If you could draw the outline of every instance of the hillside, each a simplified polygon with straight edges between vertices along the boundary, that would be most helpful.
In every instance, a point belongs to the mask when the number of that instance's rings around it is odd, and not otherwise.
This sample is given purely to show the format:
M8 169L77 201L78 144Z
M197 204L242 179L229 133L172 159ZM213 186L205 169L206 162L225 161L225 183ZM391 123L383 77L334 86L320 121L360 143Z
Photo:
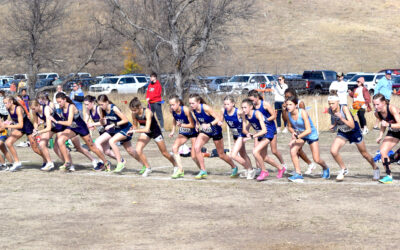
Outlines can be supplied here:
M228 39L226 44L231 48L217 56L214 66L208 69L207 74L230 74L254 71L261 71L273 73L284 72L300 72L306 69L331 69L341 71L375 71L387 67L400 67L397 36L400 32L400 5L398 1L366 0L345 1L311 0L298 1L290 0L256 0L256 13L245 22L232 24L229 28L238 33L232 38ZM87 49L84 42L85 38L78 35L90 29L88 22L91 12L102 13L100 0L83 1L79 0L73 0L71 6L71 14L69 20L63 27L63 34L69 34L69 42L78 44L76 51L71 51L66 56L79 57L79 51ZM104 54L107 59L97 65L88 66L88 71L93 73L108 72L117 72L122 68L121 51L118 47L114 50L109 51ZM20 70L21 64L4 59L0 64L0 74L13 73ZM8 5L0 4L0 16L4 17ZM64 67L58 71L69 71L69 67ZM1 30L0 37L6 36L5 31ZM5 25L2 19L0 25Z

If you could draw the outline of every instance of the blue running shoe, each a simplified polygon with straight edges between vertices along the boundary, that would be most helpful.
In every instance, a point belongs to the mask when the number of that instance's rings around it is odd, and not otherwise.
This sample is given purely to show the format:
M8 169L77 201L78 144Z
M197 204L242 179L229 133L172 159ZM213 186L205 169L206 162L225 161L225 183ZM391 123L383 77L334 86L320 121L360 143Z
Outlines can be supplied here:
M238 176L238 168L236 165L232 170L230 177L233 178L239 177Z
M303 183L304 181L304 179L302 175L297 173L294 174L294 175L288 178L288 180L292 182Z
M325 169L324 169L322 174L321 177L325 179L329 179L330 177L330 170L331 169L327 168Z
M392 184L393 182L393 180L391 176L388 175L379 180L380 183L385 184Z

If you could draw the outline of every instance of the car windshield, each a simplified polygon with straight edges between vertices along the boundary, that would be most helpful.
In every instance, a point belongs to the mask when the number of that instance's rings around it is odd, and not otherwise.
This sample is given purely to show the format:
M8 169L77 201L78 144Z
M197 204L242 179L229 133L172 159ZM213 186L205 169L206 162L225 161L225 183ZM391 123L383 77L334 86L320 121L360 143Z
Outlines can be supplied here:
M228 81L231 82L248 82L249 78L249 76L234 76Z
M369 82L373 81L374 77L374 75L357 75L353 76L350 80L350 82L355 82L359 79L357 78L364 77L365 82Z
M38 75L38 78L41 79L46 79L46 75Z
M118 80L118 78L103 78L100 83L101 84L116 84Z

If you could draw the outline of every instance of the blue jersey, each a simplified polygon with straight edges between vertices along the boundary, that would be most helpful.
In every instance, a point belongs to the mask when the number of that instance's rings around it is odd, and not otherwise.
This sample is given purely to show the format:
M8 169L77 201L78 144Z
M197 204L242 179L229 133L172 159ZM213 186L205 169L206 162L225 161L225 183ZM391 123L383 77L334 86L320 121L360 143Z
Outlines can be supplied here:
M267 131L268 129L269 133L276 134L276 126L274 120L270 121L266 120L272 115L268 112L269 111L265 109L263 105L264 105L264 101L262 100L261 99L261 104L259 108L256 110L258 110L265 116Z
M184 111L184 107L182 105L180 108L181 111L180 114L178 114L174 111L172 111L172 114L175 120L183 124L188 124L190 123L189 120ZM195 128L186 128L180 127L179 130L179 134L181 134L185 136L189 136L197 135L197 130L196 132Z
M291 112L289 112L289 120L293 128L296 132L298 134L303 133L301 132L305 131L305 124L301 114L302 114L302 109L299 109L298 112L298 116L297 120L294 120L291 115ZM308 135L304 137L304 139L313 140L319 139L318 138L318 134L316 129L314 126L312 121L310 117L308 116L309 121L311 128L311 133Z
M114 111L113 108L116 106L113 104L111 104L111 108L109 113L106 112L105 114L105 118L107 122L107 125L114 124L116 125L110 130L106 132L109 132L110 134L114 134L131 127L132 125L129 121L128 123L118 126L117 127L117 123L122 120Z
M207 124L212 122L216 119L215 118L211 116L206 114L203 108L203 104L201 104L201 109L200 113L194 110L194 113L196 117L200 124L204 124L203 123ZM221 127L217 125L214 125L209 128L204 130L202 127L200 132L202 132L211 137L214 136L222 134L222 129Z
M227 111L228 110L224 110L224 118L227 124L231 130L234 139L236 139L239 137L245 137L245 136L242 132L242 120L239 116L238 118L238 110L236 107L235 110L232 116L229 115Z
M85 122L82 118L79 112L75 114L73 114L73 119L72 124L68 127L67 128L79 135L81 136L85 136L89 134L89 130L86 123ZM67 107L67 111L65 114L64 109L62 112L63 120L66 121L68 120L69 114L69 109L71 104L70 103Z
M46 107L50 108L51 114L51 115L56 121L60 121L62 120L54 109L51 109L51 107L47 105L42 105L42 114L36 112L37 117L38 117L45 123L47 122L47 118L45 115L45 109ZM61 124L56 124L53 122L52 121L51 126L52 126L51 131L56 133L64 130L64 126L60 125Z

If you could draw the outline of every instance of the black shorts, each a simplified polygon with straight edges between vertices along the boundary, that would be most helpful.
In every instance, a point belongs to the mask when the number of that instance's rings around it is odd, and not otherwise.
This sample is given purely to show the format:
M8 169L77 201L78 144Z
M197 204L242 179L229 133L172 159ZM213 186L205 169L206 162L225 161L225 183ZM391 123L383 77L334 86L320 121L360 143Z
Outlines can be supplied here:
M213 135L202 132L199 132L203 134L204 134L210 138L211 138L215 141L217 141L223 139L223 137L222 133L220 134Z
M186 134L181 134L180 132L180 135L182 135L189 139L194 138L196 138L198 135L198 133Z
M396 132L392 131L389 130L386 135L386 136L390 136L396 138L400 140L400 132Z
M145 133L146 136L153 139L157 142L161 141L162 139L163 141L163 136L161 131L159 130L155 130L157 131L152 131L148 133Z

